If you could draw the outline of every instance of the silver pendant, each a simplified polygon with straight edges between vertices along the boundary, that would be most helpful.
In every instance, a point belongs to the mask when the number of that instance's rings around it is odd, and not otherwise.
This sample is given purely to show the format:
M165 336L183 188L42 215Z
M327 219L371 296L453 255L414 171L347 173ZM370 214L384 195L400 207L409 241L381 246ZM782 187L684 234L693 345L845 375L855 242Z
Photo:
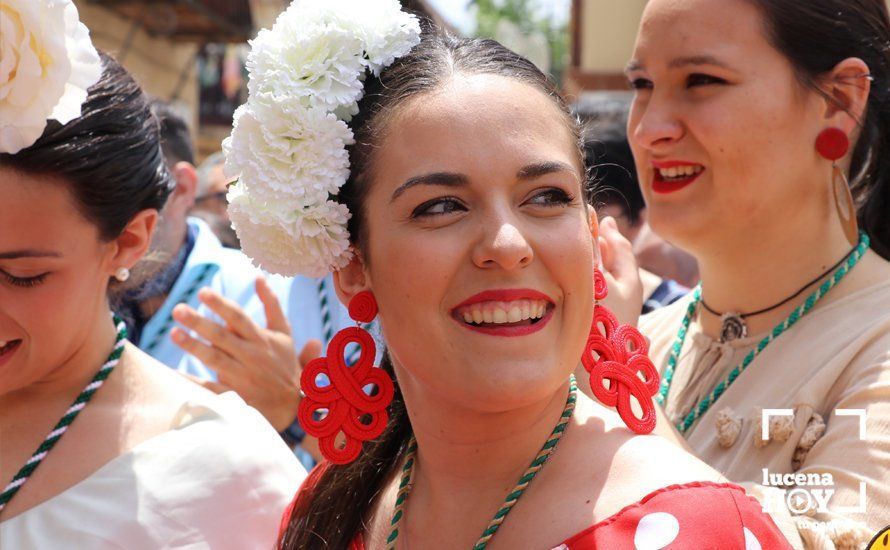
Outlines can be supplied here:
M722 325L720 342L728 342L747 337L747 327L745 322L741 315L737 313L728 312L721 316Z

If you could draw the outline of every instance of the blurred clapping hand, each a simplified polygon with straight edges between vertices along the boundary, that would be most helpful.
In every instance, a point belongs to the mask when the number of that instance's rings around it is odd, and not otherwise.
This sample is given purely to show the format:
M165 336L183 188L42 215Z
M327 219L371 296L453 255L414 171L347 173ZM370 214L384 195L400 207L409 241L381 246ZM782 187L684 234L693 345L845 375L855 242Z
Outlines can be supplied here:
M191 377L195 382L218 393L233 390L267 419L277 431L282 432L294 421L300 399L299 378L304 365L320 354L322 343L316 339L309 340L298 355L294 347L290 326L277 298L263 277L257 277L256 291L264 307L267 323L266 328L259 326L236 304L207 287L199 292L199 300L224 321L224 325L201 316L197 311L185 304L177 305L173 312L174 319L198 335L204 342L192 336L186 331L178 327L171 332L172 340L185 351L193 355L217 373L218 380L214 382Z

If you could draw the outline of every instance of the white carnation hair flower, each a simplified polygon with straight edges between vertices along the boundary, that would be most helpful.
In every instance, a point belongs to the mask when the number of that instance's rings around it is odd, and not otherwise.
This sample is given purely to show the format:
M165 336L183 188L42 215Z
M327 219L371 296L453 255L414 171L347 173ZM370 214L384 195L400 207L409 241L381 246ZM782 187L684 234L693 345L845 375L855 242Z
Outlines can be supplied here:
M240 174L241 181L250 191L267 195L272 193L303 204L311 204L326 201L329 195L336 194L349 175L349 162L346 146L353 143L352 132L344 122L331 113L319 108L305 108L294 102L275 103L258 99L235 110L233 134L223 142L227 173Z
M263 29L250 43L248 101L235 112L232 134L223 142L227 172L239 178L229 191L229 214L244 251L262 269L284 275L302 274L317 277L346 266L352 257L347 223L352 214L334 198L349 176L348 146L355 141L347 123L357 112L367 71L376 76L397 58L408 53L420 40L420 24L415 16L402 12L398 0L297 0L280 15L271 29Z
M243 250L261 269L287 276L292 276L300 274L312 277L322 277L331 270L345 267L352 258L346 226L350 215L346 206L331 200L305 207L272 201L260 194L248 194L238 185L231 187L228 196L230 217L236 229Z
M71 0L3 0L0 6L0 153L14 154L34 144L42 134L49 118L65 124L80 116L82 103L87 99L87 89L99 80L102 70L98 53L91 42L87 28L79 21L77 9Z

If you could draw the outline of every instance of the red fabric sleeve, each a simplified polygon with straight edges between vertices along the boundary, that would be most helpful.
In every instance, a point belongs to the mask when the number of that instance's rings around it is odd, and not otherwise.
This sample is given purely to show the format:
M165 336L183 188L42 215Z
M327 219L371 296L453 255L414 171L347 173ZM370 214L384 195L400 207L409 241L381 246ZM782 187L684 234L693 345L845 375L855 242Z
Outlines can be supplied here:
M704 481L662 488L564 542L559 548L564 550L625 549L645 549L698 550L709 549L732 550L784 550L792 548L769 516L763 512L759 502L747 495L741 487L731 484L718 484Z

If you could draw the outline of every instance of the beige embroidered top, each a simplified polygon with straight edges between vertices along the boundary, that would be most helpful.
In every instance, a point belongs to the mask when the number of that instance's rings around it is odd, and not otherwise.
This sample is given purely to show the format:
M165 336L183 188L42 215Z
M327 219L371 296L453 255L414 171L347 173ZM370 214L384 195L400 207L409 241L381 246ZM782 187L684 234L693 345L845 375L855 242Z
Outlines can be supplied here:
M805 548L862 548L876 532L890 522L890 281L885 281L813 309L810 313L768 346L685 434L696 455L730 479L765 495L776 510L769 510L787 535L797 529ZM675 425L737 365L765 334L723 344L701 333L697 321L693 321L679 359L664 411ZM641 318L640 329L651 341L650 355L661 373L692 296ZM768 419L769 440L762 440L762 409L793 409L793 417L776 410ZM793 479L793 473L816 474ZM860 414L864 414L864 434L861 430Z

